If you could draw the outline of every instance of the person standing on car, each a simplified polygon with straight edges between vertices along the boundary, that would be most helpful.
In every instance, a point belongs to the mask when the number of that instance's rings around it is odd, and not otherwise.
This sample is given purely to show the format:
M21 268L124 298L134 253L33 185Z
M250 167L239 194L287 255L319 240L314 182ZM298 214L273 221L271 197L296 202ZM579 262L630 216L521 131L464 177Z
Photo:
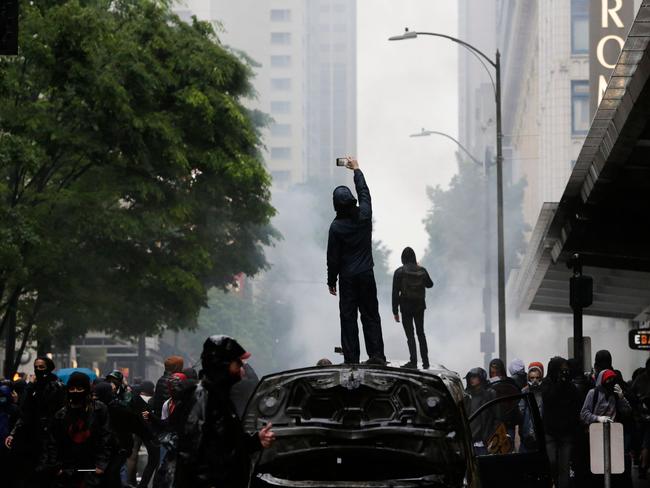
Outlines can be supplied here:
M359 207L350 189L345 186L336 187L333 192L333 204L337 215L330 226L327 250L327 282L330 294L337 296L337 277L339 281L339 302L341 329L341 343L345 363L359 363L360 357L359 335L357 317L360 312L369 364L386 364L377 296L377 289L373 269L374 265L372 255L372 209L370 193L363 174L359 168L358 162L352 158L347 158L346 167L354 171L354 182L359 201Z
M219 487L224 488L239 488L247 486L250 467L251 454L260 449L270 447L276 436L271 430L271 423L251 435L246 434L230 398L231 387L243 377L243 361L250 356L235 339L224 335L212 335L205 341L201 357L203 367L200 384L195 388L187 405L176 407L184 409L184 421L179 422L178 441L178 455L174 485L178 488L192 487L197 488Z
M410 360L402 367L409 368L417 368L417 353L414 330L414 322L420 349L423 370L429 368L428 348L424 328L424 312L426 308L425 295L426 288L433 288L433 283L426 269L418 265L415 253L411 247L407 247L402 251L401 260L403 265L396 270L393 277L392 296L392 308L395 321L400 322L399 310L401 311L403 327L407 338Z
M552 477L557 488L569 488L569 470L576 432L575 429L579 419L579 412L578 393L575 386L571 381L571 376L567 360L561 357L554 357L549 362L547 369L547 376L542 384L543 423L546 437L546 446L550 464Z

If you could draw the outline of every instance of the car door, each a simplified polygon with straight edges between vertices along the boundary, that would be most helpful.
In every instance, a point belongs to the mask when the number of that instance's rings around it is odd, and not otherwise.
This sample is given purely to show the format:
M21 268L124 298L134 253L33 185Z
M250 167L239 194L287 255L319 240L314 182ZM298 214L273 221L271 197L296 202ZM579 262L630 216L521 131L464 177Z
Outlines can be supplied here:
M481 426L486 433L484 445L476 443L475 455L482 487L519 488L550 488L552 483L540 414L534 395L529 392L499 397L486 403L476 410L469 418L470 425L481 422ZM515 413L518 419L516 431L513 439L509 421Z

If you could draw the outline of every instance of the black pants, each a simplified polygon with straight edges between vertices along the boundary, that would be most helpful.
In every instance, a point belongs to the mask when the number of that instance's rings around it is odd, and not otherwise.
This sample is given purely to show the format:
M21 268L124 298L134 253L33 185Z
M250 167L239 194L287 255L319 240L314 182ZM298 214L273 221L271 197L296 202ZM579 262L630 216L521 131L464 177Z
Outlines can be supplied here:
M341 340L345 363L359 363L360 357L359 333L357 319L358 311L360 313L367 354L371 358L385 360L383 339L377 297L377 290L373 271L371 270L353 276L340 278L339 289L339 301L341 328Z
M410 358L410 362L417 363L417 353L414 330L414 322L416 331L423 365L429 366L428 352L428 348L424 328L424 308L418 309L414 309L402 308L402 323L406 335Z

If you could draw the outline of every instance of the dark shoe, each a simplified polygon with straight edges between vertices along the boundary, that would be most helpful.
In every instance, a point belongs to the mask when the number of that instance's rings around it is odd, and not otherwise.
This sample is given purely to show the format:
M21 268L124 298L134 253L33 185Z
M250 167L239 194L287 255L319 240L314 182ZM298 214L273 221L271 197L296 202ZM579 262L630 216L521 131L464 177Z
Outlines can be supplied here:
M409 361L401 366L401 368L413 369L417 369L417 363L415 363L411 361Z
M639 469L638 478L643 480L647 479L647 468L641 468Z
M429 363L423 363L422 368L422 369L427 370L430 368L430 367Z
M366 361L362 364L371 365L377 365L384 366L387 364L386 361L380 358L375 357L371 357Z

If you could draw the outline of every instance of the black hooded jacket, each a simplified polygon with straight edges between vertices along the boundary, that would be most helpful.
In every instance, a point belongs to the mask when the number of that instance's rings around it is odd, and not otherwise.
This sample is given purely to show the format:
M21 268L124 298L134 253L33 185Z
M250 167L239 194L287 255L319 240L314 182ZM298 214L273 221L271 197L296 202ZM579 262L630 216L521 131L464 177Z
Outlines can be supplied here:
M394 316L398 314L398 309L401 309L403 313L405 308L410 311L417 311L426 309L426 302L424 297L420 299L408 299L402 295L402 281L404 277L404 271L420 272L424 274L423 286L426 288L432 288L434 284L425 268L418 265L415 254L412 248L408 247L403 250L401 259L403 266L397 268L393 276L392 295L392 307Z
M562 365L566 360L559 358L552 358L548 365L547 372L547 376L542 383L542 400L544 408L543 421L544 427L546 434L555 437L564 437L574 435L579 422L579 414L580 408L578 391L569 378L563 381L560 377L560 370Z
M360 205L356 207L356 200L349 189L343 186L338 187L334 190L333 197L334 208L337 214L330 227L329 232L327 254L328 286L334 287L339 276L346 277L372 270L374 265L372 257L372 210L370 193L361 170L357 169L354 173L354 182Z

